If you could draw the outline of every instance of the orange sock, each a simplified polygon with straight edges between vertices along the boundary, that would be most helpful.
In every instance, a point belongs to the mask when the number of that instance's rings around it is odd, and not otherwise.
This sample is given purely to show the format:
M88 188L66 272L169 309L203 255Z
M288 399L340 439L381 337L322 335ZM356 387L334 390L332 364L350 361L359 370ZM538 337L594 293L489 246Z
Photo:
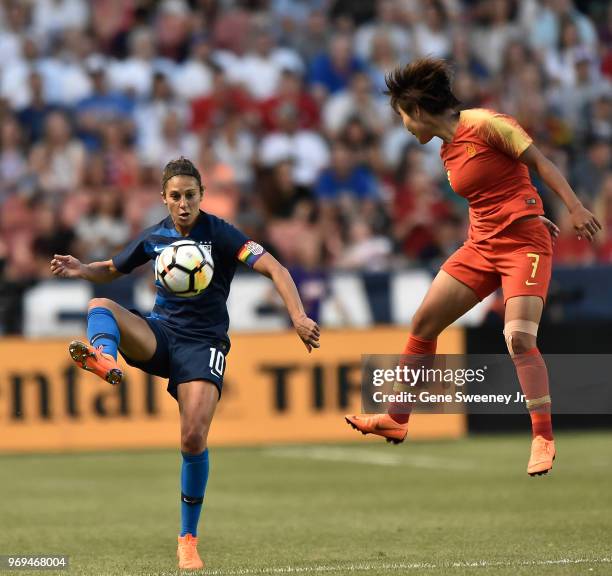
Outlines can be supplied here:
M553 439L551 416L551 404L549 392L549 384L547 368L537 346L524 353L515 355L513 359L522 391L527 401L527 405L531 419L533 437L540 435L549 440Z
M427 368L433 363L433 356L436 353L437 339L431 340L427 340L411 335L409 338L402 354L408 356L425 356L425 358L414 357L406 360L403 364L410 366L414 365L415 367L423 365ZM388 413L393 420L401 424L407 423L409 419L412 408L412 403L394 403L389 406Z

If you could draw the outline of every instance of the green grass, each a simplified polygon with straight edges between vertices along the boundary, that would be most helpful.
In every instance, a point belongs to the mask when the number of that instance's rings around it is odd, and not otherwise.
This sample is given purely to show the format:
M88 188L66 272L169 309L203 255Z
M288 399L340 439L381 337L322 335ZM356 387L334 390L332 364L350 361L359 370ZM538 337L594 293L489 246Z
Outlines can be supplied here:
M530 478L525 472L530 440L525 436L482 437L450 442L409 443L396 447L381 443L212 450L211 473L201 531L201 551L210 573L221 575L256 574L361 574L371 576L407 574L446 575L612 575L612 434L558 435L556 469L546 477ZM174 553L179 514L179 452L154 451L148 452L20 456L0 456L0 554L69 554L71 566L65 574L176 574ZM15 571L11 574L58 574L62 573ZM584 561L579 563L549 563L563 560Z

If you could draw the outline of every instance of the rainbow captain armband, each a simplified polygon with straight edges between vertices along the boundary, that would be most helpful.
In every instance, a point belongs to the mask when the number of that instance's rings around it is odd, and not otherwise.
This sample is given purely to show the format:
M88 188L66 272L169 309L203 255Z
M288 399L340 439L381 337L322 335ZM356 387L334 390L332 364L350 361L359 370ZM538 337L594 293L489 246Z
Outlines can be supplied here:
M237 258L241 261L247 265L252 268L257 261L265 252L264 248L256 242L249 240L238 250L237 254Z

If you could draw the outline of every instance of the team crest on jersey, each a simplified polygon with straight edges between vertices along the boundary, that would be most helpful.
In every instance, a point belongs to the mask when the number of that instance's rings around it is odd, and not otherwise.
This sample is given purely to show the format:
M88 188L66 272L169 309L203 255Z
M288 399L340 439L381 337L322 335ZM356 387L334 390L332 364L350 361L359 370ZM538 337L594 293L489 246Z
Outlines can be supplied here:
M474 144L470 142L471 143L466 144L466 151L469 158L473 157L477 154L477 150L475 145Z
M198 241L198 243L208 249L208 250L212 257L212 242L209 241L207 242Z

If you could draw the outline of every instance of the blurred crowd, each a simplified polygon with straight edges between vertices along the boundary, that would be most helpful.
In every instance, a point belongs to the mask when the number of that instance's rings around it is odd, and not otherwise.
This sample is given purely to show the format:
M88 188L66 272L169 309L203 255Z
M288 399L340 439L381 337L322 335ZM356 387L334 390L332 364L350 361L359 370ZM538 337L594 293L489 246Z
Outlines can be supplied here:
M557 264L582 265L612 261L612 5L606 0L235 0L0 0L0 275L12 282L32 283L49 275L48 260L53 253L71 253L86 261L107 259L142 229L166 215L160 196L160 173L166 161L184 155L199 165L206 188L202 209L227 219L258 240L299 275L327 269L385 270L408 266L437 266L462 243L466 232L467 208L448 186L439 157L439 139L421 147L403 127L383 94L385 72L422 54L444 57L454 65L454 89L465 107L489 107L515 116L545 154L559 166L585 204L596 212L605 229L594 245L576 239L563 206L535 179L550 217L562 228L555 255Z

